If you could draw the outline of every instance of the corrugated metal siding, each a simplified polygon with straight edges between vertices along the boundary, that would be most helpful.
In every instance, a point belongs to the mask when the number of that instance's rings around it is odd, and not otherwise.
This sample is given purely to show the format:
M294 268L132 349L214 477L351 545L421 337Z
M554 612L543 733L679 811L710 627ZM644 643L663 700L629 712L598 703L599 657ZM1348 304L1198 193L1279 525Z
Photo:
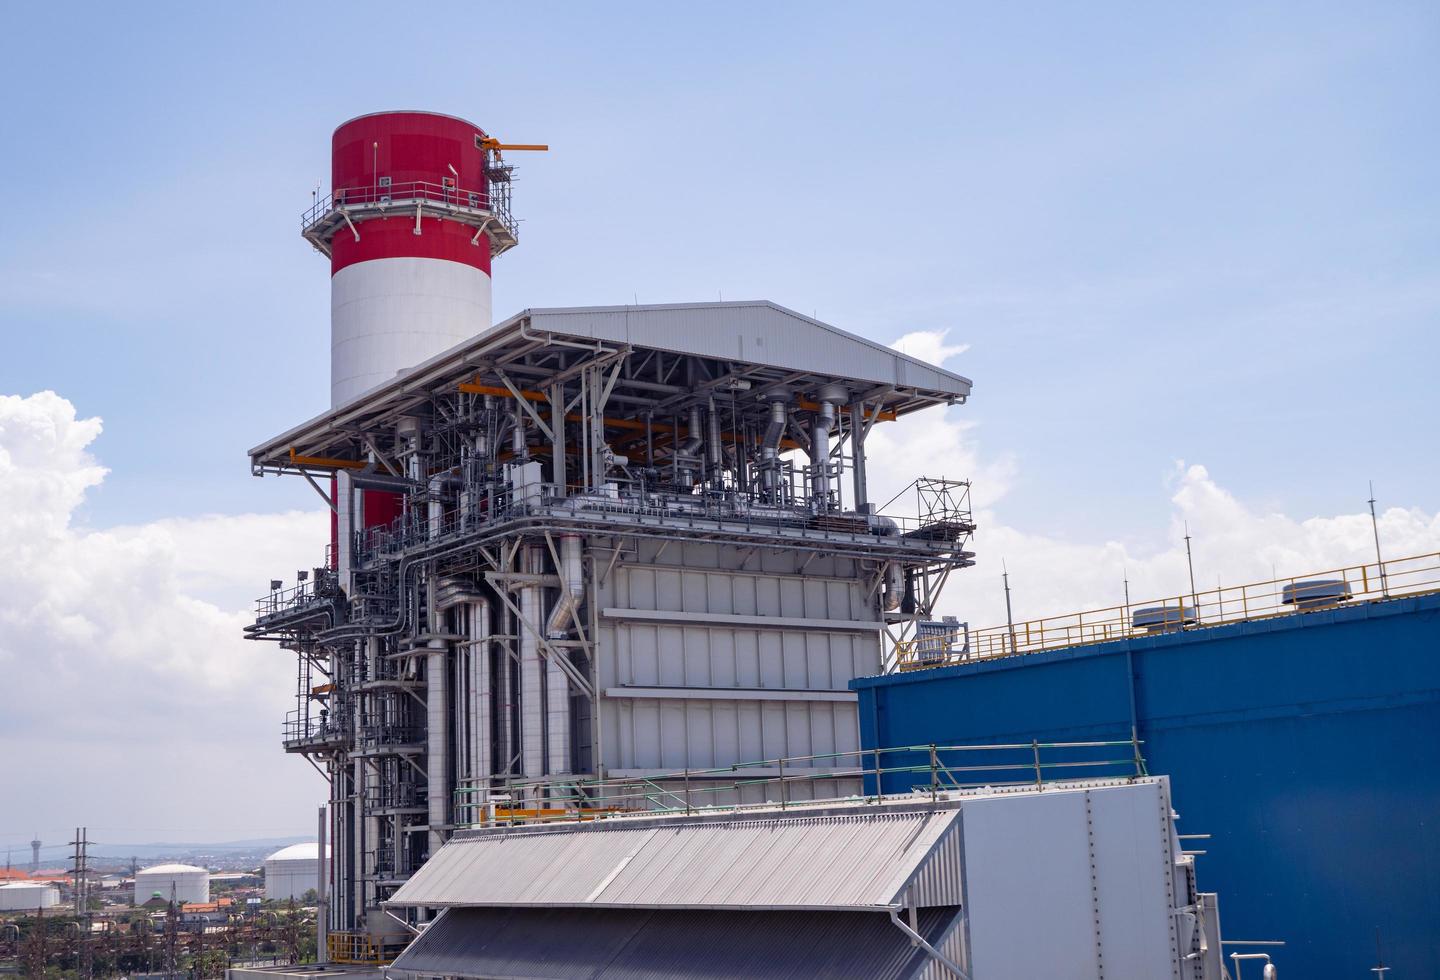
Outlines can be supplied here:
M395 961L389 972L426 976L543 978L566 980L644 980L685 976L768 978L856 977L897 980L922 976L931 959L892 924L884 912L759 912L672 910L455 909L445 913ZM921 910L918 930L932 943L941 942L960 916L955 907Z
M881 655L879 632L799 630L738 623L627 620L611 616L598 623L599 687L642 687L762 688L775 691L844 689L851 679L879 672ZM633 697L600 700L602 764L610 771L723 767L739 762L844 752L859 748L859 724L853 702L678 700L647 699L638 691ZM665 612L686 616L737 615L851 621L874 620L878 613L854 561L821 557L799 575L802 558L791 554L763 555L764 568L732 569L746 556L741 548L687 542L682 553L667 552L674 565L645 561L659 545L641 545L640 557L617 565L601 586L597 602L600 608ZM858 793L857 779L815 788L815 796ZM779 798L778 787L756 789L756 801ZM795 784L793 798L811 796L805 784ZM822 761L830 765L853 764L854 758Z
M780 908L877 908L897 903L897 890L932 853L933 845L957 822L958 809L934 811L876 811L801 817L775 816L696 821L673 819L649 821L631 828L599 823L543 831L487 832L447 842L393 897L393 904L435 906L581 905L635 907ZM931 894L947 895L944 889L931 885Z

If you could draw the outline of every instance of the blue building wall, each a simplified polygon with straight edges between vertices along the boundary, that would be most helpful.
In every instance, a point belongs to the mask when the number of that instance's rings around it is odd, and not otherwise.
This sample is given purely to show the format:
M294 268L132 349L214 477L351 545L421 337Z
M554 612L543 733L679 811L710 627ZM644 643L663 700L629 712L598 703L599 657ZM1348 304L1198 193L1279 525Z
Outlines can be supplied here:
M1380 928L1393 980L1440 977L1440 596L1429 595L946 668L855 680L864 747L1129 738L1133 719L1150 773L1169 775L1182 832L1214 835L1189 845L1209 852L1198 859L1201 888L1218 891L1225 938L1287 941L1274 955L1282 976L1361 977L1375 964L1375 929ZM887 790L901 791L917 779L887 776Z

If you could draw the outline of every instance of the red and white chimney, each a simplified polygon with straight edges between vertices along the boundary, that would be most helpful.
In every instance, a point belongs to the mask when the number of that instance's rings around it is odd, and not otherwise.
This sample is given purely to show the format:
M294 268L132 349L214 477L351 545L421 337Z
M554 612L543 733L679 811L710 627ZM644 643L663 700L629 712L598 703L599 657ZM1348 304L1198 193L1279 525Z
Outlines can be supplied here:
M476 125L453 116L419 111L397 111L362 115L337 127L332 142L332 193L306 216L303 235L331 259L331 400L332 408L492 326L490 261L517 242L508 209L509 170L486 145L487 135Z

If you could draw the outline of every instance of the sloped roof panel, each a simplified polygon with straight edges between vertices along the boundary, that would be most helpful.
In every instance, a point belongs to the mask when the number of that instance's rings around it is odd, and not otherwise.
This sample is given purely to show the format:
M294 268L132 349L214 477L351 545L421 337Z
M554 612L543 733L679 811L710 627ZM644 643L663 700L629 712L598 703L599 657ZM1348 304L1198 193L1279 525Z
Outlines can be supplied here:
M919 866L937 853L935 845L954 827L959 809L883 809L801 816L735 817L727 819L612 821L550 828L485 831L452 839L391 898L391 904L426 906L578 906L642 908L876 909L894 905ZM948 896L939 894L927 904L941 904Z

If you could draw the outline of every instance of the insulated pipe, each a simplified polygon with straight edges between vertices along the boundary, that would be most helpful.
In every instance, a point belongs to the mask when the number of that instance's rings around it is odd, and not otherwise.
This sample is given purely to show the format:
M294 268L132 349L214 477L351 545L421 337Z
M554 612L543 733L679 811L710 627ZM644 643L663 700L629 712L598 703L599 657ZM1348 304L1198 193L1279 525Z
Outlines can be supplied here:
M697 455L704 442L701 420L700 406L696 405L689 408L688 427L688 438L680 446L678 450L679 455L693 457Z
M519 598L520 613L526 625L518 623L516 631L520 654L521 772L526 779L539 778L545 774L544 733L545 709L542 687L543 664L539 647L539 634L544 629L541 588L537 585L526 584L521 588ZM538 574L542 559L541 548L531 545L524 548L522 555L524 571L528 574Z
M441 474L431 478L428 486L427 515L428 537L433 540L441 536L443 529L444 506L441 498L447 478Z
M713 396L708 400L708 445L709 475L714 486L718 489L721 482L722 456L723 449L722 445L720 419Z
M565 651L556 651L546 662L545 676L547 769L549 775L567 774L570 770L571 720L569 683L564 670L554 658L567 655Z
M426 768L429 835L429 853L434 856L445 841L444 828L451 823L449 812L450 795L448 783L449 744L447 739L448 687L447 647L444 640L432 639L427 642L427 676L426 699L427 727L427 757Z
M492 691L490 635L490 611L488 602L481 600L469 604L469 632L471 663L471 689L474 700L472 733L472 785L482 790L470 798L477 808L488 804L488 780L493 772L492 719Z
M785 400L777 399L770 402L770 420L762 440L762 451L768 456L776 455L787 425L788 417Z
M905 578L903 570L899 563L894 561L887 563L885 571L885 588L883 608L887 611L894 611L900 609L905 591Z
M827 507L829 502L830 480L829 476L830 468L830 433L836 422L836 412L834 403L827 401L822 403L813 423L810 451L812 465L814 472L814 495L818 503L823 507Z
M828 384L819 391L820 406L813 423L810 450L811 460L815 475L814 482L814 493L820 505L828 508L829 501L831 465L830 460L830 436L837 423L837 407L845 402L849 396L848 390L837 384Z
M512 449L515 456L522 459L528 456L528 450L523 409L517 407L514 413L514 426L512 432Z
M562 535L559 540L559 552L560 566L558 570L562 593L553 608L546 627L547 638L562 639L569 633L572 612L578 605L583 595L584 588L582 562L582 541L579 535Z
M788 414L785 398L772 398L770 405L770 419L762 439L760 452L761 464L762 487L768 494L772 494L779 489L779 447L785 433L788 422Z

